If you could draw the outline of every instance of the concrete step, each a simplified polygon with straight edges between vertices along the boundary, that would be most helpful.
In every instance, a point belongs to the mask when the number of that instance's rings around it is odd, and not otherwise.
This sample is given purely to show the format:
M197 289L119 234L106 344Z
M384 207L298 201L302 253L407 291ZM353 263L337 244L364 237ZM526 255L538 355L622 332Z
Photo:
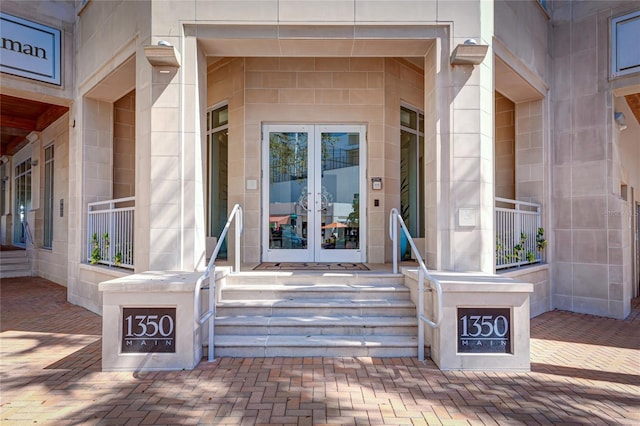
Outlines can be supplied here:
M226 286L222 290L222 299L226 301L239 300L246 300L248 293L252 299L271 300L279 300L290 299L299 297L324 299L328 297L335 298L348 298L357 297L361 299L407 299L409 291L403 284L356 284L334 283L319 283L317 284L277 284L273 285L257 284L235 284Z
M0 279L9 278L23 277L27 277L32 276L31 270L30 269L26 270L11 270L5 271L3 268L0 272Z
M226 277L226 281L228 286L239 285L266 285L270 286L283 285L325 285L329 284L352 285L356 285L360 284L367 285L398 285L403 286L405 277L401 274L370 272L361 272L357 273L349 272L282 272L260 271L258 272L243 272L231 274Z
M327 298L322 299L314 298L294 298L283 300L267 300L223 301L217 304L217 316L293 316L336 315L344 317L351 316L385 316L389 317L404 316L416 316L415 306L410 300L352 299Z
M248 357L283 356L289 357L308 356L374 356L378 357L417 356L417 329L416 308L410 299L410 292L403 284L402 275L383 273L358 273L262 272L250 272L230 275L220 290L221 296L216 308L215 356Z
M273 316L221 317L216 317L216 334L221 335L250 335L254 334L267 335L336 335L359 336L384 335L403 336L417 336L417 318L413 317L382 317L336 316L285 316L281 317Z
M0 252L0 278L7 278L31 276L31 268L29 259L26 250L12 250L10 251L4 251Z
M215 337L215 356L232 357L272 357L276 356L291 357L316 357L354 356L385 357L417 357L417 336L356 336L334 335L307 336L271 335L267 336L259 335L231 336L219 335Z
M8 257L6 258L1 258L0 261L0 266L4 267L6 266L8 267L12 265L16 265L27 264L29 263L29 259L26 257Z
M28 258L27 251L25 250L9 250L7 251L0 251L0 263L6 261L14 259L21 259Z

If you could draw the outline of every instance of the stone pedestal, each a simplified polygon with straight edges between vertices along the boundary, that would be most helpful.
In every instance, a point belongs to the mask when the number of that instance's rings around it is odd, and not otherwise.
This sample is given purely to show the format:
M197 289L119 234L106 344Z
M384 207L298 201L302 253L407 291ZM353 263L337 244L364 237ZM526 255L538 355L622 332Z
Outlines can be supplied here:
M521 371L530 371L530 319L529 296L533 289L532 284L494 275L479 275L460 273L436 273L432 275L440 281L443 292L443 319L439 328L434 330L431 348L431 357L441 370Z
M192 369L200 362L203 352L200 331L195 320L194 293L197 281L202 273L152 271L136 274L99 283L99 290L103 295L103 318L102 367L103 371L143 371Z

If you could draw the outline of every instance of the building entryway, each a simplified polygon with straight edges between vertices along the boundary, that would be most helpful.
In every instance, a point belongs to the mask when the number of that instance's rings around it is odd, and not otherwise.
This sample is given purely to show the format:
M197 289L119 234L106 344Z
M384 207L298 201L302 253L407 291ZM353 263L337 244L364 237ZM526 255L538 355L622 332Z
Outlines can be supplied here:
M263 130L263 170L262 261L270 262L366 262L365 246L365 213L365 125L264 125Z

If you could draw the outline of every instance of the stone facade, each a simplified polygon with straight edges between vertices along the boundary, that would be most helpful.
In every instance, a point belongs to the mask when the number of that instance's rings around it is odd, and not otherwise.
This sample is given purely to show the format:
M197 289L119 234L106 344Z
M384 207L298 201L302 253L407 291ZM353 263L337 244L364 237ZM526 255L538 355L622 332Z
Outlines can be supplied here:
M275 0L237 2L186 0L171 2L131 1L41 2L36 9L18 1L4 1L2 11L63 29L64 85L57 88L2 74L1 93L70 106L69 114L41 134L34 150L56 140L56 200L65 198L65 216L57 219L53 250L39 250L37 273L69 286L69 301L97 310L100 303L96 280L119 274L87 265L87 203L135 195L135 272L154 270L195 270L203 268L206 236L207 166L204 119L207 109L226 101L229 108L229 206L244 205L246 226L241 246L244 263L261 261L261 187L248 184L262 179L261 132L263 123L355 123L366 125L367 177L382 176L383 190L374 193L367 181L366 262L388 263L392 256L387 227L389 209L399 206L399 108L404 102L424 112L424 182L425 237L419 244L430 269L495 273L495 196L540 203L547 243L542 270L508 272L534 281L533 315L555 308L622 318L629 313L631 297L638 296L637 219L640 182L639 125L623 96L640 93L640 73L613 78L609 74L610 19L639 9L633 1L552 1L545 12L537 1L403 1L343 0L332 2ZM489 49L479 65L450 65L451 52L469 38ZM161 41L173 45L180 67L150 64L144 49ZM624 131L614 120L615 111L626 114ZM39 228L39 211L34 207L35 222ZM4 225L10 217L2 211Z

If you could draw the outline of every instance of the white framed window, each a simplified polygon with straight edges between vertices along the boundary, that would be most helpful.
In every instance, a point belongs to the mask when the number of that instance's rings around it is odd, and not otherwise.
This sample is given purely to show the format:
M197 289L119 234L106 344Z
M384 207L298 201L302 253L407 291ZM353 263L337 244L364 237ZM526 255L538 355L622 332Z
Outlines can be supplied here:
M622 76L633 73L640 72L640 50L637 45L640 38L640 10L618 17L611 19L611 77L613 78Z
M547 18L549 18L551 13L551 1L553 0L536 0L536 1L540 7Z
M52 248L53 235L54 199L54 145L48 145L44 151L44 205L43 212L44 216L43 231L43 248Z
M212 237L218 237L223 229L227 220L228 206L228 104L221 104L208 110L206 119L207 125L207 192L208 196L207 209L207 236ZM226 241L221 247L218 258L226 258Z
M413 238L421 238L425 236L424 181L424 114L414 107L403 104L400 112L401 138L400 191L401 215Z

